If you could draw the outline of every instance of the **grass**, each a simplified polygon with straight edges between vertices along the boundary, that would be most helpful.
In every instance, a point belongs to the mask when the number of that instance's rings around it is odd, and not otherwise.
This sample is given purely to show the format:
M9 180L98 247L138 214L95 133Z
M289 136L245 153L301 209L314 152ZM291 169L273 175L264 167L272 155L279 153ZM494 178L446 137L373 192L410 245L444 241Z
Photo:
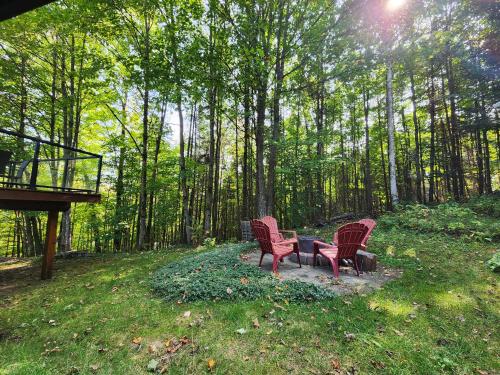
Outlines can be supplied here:
M11 290L7 281L0 281L0 374L147 374L147 364L158 355L149 352L156 342L187 336L189 343L170 356L165 370L170 374L305 374L350 373L373 374L491 374L500 372L498 326L499 320L498 275L491 272L485 263L494 253L499 243L479 240L473 237L419 231L394 225L377 227L369 246L384 263L404 270L403 276L373 293L306 303L276 302L266 298L247 301L202 301L187 303L166 302L151 291L151 278L163 266L192 256L192 250L182 248L116 257L110 256L88 259L58 260L54 280L45 282L19 278ZM209 371L207 362L215 359L215 366ZM242 335L235 331L241 328L247 330ZM477 220L491 220L478 214ZM256 318L260 327L254 328Z

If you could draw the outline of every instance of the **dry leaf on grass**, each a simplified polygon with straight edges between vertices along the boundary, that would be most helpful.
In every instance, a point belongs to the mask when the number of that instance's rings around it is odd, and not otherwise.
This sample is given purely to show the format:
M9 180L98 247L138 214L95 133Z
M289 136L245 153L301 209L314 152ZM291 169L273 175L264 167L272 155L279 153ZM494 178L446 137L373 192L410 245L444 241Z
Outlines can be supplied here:
M333 359L332 361L331 359L331 364L332 368L338 370L336 369L340 369L341 365L340 366L340 361L337 359Z
M184 318L189 318L191 315L191 311L185 311L183 315Z
M256 317L253 321L253 327L257 329L260 328L260 324L257 318Z
M208 368L211 372L215 367L216 365L216 361L214 359L210 358L207 363Z

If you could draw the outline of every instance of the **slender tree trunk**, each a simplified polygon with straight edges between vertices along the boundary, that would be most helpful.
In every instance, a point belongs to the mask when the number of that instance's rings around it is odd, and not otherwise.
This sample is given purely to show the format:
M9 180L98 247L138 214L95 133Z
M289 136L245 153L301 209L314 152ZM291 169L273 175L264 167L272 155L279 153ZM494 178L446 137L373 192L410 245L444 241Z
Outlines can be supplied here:
M217 97L217 88L215 85L215 56L214 52L215 48L214 35L214 16L212 11L209 38L210 49L209 54L209 66L210 86L208 91L209 119L209 138L208 167L208 174L206 183L204 229L205 237L209 237L213 234L211 232L212 224L213 191L214 183L214 167L215 145L215 133L216 119L215 117Z
M487 131L488 131L488 122L486 113L485 102L484 104L484 97L481 104L481 115L482 131L484 150L485 183L485 191L488 195L492 193L492 188L491 169L490 156L489 143Z
M123 229L122 218L123 216L122 211L124 187L124 175L125 149L125 130L126 116L127 94L126 92L124 99L122 102L121 114L122 120L121 124L120 145L118 161L117 179L115 188L116 192L116 198L114 220L113 249L114 252L119 252L122 250L123 240Z
M429 193L428 202L434 202L435 188L435 130L436 126L435 125L436 122L435 117L436 113L435 98L435 93L434 78L432 72L433 68L431 68L430 86L429 93L429 103L430 125L430 131L431 135L430 146L430 159L429 166L430 171L429 180Z
M244 91L244 138L243 161L243 177L242 175L243 183L242 192L243 196L242 219L247 221L250 217L250 191L252 190L250 186L248 164L249 166L249 147L251 147L250 142L250 92L249 88L247 84L245 84Z
M264 135L265 109L267 90L265 82L261 82L257 94L257 109L256 107L257 115L255 136L256 144L256 181L257 185L256 198L256 205L258 218L266 215L265 183L264 178Z
M364 117L365 123L365 189L366 211L371 216L373 212L373 198L372 187L370 151L369 119L369 102L370 98L369 91L365 86L363 90Z
M388 137L389 151L388 149L389 159L389 170L390 190L392 206L397 206L399 202L399 198L397 186L396 165L395 131L393 104L393 86L392 88L393 75L392 56L389 56L387 62L386 96L386 109L387 117Z
M422 180L420 160L420 150L419 125L417 115L417 107L415 87L414 76L413 71L410 71L411 98L413 107L412 113L413 117L414 132L415 150L414 154L416 177L416 188L417 198L418 202L423 202L422 187Z
M141 170L140 185L139 200L138 231L136 241L136 249L140 251L144 250L145 246L147 223L147 180L148 152L148 144L149 140L148 136L149 118L149 102L150 86L149 82L150 78L150 30L151 26L149 18L146 14L145 16L144 25L144 35L145 37L143 51L144 51L143 60L144 86L143 91L143 124L142 139Z

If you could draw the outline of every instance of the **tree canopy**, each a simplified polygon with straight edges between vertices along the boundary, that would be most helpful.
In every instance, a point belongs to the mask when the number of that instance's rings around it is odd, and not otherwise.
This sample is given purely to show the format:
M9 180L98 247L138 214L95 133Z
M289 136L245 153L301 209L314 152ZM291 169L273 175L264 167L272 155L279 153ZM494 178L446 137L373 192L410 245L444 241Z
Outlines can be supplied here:
M497 1L408 0L393 10L385 1L232 0L228 1L130 0L94 1L73 0L53 3L0 24L0 127L104 154L103 203L96 206L76 205L62 216L59 250L79 249L117 252L155 248L177 243L199 243L208 237L223 241L239 237L240 220L272 214L285 226L293 227L323 223L346 211L375 215L406 202L434 203L490 193L499 188L499 26ZM1 217L0 242L8 255L40 255L44 218L40 214L3 212Z

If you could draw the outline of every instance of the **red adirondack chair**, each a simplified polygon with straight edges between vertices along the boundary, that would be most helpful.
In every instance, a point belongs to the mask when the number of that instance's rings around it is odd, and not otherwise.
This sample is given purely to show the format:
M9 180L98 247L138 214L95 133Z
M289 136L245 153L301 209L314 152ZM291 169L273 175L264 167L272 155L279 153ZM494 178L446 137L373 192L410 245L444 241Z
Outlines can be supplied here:
M369 238L372 232L376 225L376 221L371 219L363 219L358 221L358 223L364 224L368 227L368 231L365 236L365 237L362 242L362 244L366 246ZM338 241L338 234L336 231L334 234L333 240L333 244L337 245Z
M297 233L292 230L279 230L276 219L271 216L266 216L260 219L260 220L268 226L270 233L271 237L271 241L277 243L298 243ZM286 239L283 235L283 233L290 233L292 236L292 238Z
M335 277L339 278L339 260L343 259L352 260L353 266L356 270L358 277L359 275L359 267L356 258L356 253L358 249L366 250L366 246L362 242L366 235L369 229L365 224L359 223L351 223L343 226L337 231L337 239L338 241L336 245L332 245L319 241L314 241L313 250L313 265L316 265L316 258L318 253L327 258L332 266Z
M259 267L261 267L262 261L265 254L271 254L273 257L273 272L277 273L278 269L278 261L283 261L283 258L293 253L296 253L299 263L299 267L301 267L299 250L297 241L293 242L288 241L274 242L271 239L271 232L269 226L261 220L253 219L251 223L252 230L259 243L261 250L261 255L259 263Z
M363 224L368 227L368 230L364 238L363 239L362 244L366 247L369 238L376 225L376 221L371 219L363 219L358 221L359 223Z

